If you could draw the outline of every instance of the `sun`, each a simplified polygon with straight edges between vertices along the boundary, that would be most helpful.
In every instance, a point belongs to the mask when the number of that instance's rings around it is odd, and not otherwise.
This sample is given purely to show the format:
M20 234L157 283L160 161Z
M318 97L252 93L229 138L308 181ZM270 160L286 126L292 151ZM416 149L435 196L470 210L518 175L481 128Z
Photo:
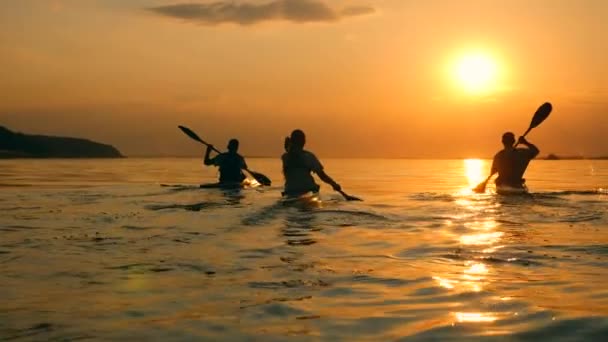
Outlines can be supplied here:
M457 83L465 92L472 94L478 94L490 92L495 89L497 81L498 67L496 61L488 54L480 52L476 52L466 54L460 57L456 62L453 69L454 76Z

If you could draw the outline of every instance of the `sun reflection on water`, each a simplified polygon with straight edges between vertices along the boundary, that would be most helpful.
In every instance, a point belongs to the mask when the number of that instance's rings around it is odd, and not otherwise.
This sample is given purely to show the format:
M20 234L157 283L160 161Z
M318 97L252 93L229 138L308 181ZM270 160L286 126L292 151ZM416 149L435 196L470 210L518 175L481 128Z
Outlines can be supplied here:
M462 162L464 162L464 168L465 176L467 180L468 184L468 188L469 190L474 187L485 179L486 175L485 174L487 171L486 162L482 160L478 159L466 159Z
M446 279L438 276L434 276L433 279L437 281L441 287L443 287L447 289L453 289L458 282L458 281Z
M472 322L476 323L487 322L493 322L497 320L496 316L489 313L475 312L456 312L455 314L457 322L463 323Z
M492 245L497 243L504 234L503 232L492 232L490 233L482 233L476 234L464 235L460 237L460 243L464 245Z
M502 242L505 233L501 230L495 214L501 205L488 198L473 196L471 189L484 180L487 175L487 162L477 159L466 159L464 163L463 173L466 180L462 190L458 194L455 202L461 209L453 218L450 226L455 228L450 230L454 239L460 246L458 254L465 260L453 263L453 271L435 275L433 279L442 287L450 291L463 292L482 292L492 281L492 265L484 261L505 246ZM499 319L495 313L487 312L455 312L456 322L463 323L474 323L493 322Z
M442 287L452 290L480 292L488 282L487 276L491 271L488 265L481 261L505 246L499 243L505 232L497 231L498 224L491 215L484 220L473 220L462 224L467 231L454 236L461 246L466 254L471 254L468 260L458 266L465 266L458 271L459 276L455 277L452 275L437 275L432 278ZM474 217L464 216L462 219L466 221ZM474 256L478 253L482 253L486 256Z
M463 271L468 274L487 274L488 272L488 270L484 263L473 263L467 270Z

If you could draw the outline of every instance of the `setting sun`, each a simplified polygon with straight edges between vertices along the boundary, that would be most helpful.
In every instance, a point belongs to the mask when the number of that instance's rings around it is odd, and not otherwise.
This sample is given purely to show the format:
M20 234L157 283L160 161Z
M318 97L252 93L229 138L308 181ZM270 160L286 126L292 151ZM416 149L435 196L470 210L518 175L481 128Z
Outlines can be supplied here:
M459 58L455 64L453 72L459 86L467 92L473 94L484 93L496 88L497 68L497 64L493 58L486 54L482 53L470 53Z

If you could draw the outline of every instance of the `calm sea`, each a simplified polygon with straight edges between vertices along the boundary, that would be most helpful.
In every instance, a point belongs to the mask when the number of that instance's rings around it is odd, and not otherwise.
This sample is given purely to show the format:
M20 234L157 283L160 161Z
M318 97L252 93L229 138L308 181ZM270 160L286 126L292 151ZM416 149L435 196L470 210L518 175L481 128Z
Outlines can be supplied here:
M273 187L246 189L239 193L196 189L196 184L214 182L216 170L202 167L200 159L126 159L122 160L2 160L0 164L0 340L193 340L326 341L449 340L608 340L608 161L533 161L526 177L532 196L503 197L492 194L474 195L468 190L488 174L488 160L375 160L324 159L326 169L347 193L364 198L364 202L347 202L323 185L320 207L281 206L281 179L279 159L248 159L251 168L272 177Z

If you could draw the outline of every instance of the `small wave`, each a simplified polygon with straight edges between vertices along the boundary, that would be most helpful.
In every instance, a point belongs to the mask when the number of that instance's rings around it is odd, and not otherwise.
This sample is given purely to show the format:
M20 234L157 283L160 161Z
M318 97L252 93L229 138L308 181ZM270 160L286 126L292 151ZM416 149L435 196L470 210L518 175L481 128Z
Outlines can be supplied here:
M455 196L451 194L426 192L413 194L409 198L416 201L426 201L453 202L462 197L471 198L482 200L489 198L496 197L502 200L515 200L517 201L531 199L539 199L548 198L557 199L563 196L567 196L578 195L582 196L597 195L604 195L608 194L608 189L602 188L596 188L598 189L586 190L567 190L545 191L532 192L528 193L523 196L521 194L513 195L502 195L494 194L492 196L481 198L475 194L471 195Z
M278 282L269 281L271 282L250 282L249 287L257 289L267 289L272 290L288 288L305 288L309 287L316 288L326 287L330 285L322 280L305 280L295 279L291 280Z
M456 200L454 196L449 194L441 193L430 193L426 192L428 193L419 193L411 195L410 198L414 200L421 201L435 201L452 202Z
M195 264L183 263L179 263L175 265L181 269L195 272L208 275L215 275L217 272L207 267Z
M557 196L580 195L595 195L608 194L608 189L607 189L597 188L599 189L587 190L573 190L555 191L541 192L537 192L531 193L535 196L539 195L542 196L544 195L549 196Z
M583 341L596 341L604 340L608 333L608 320L604 317L580 317L582 318L565 319L557 321L553 320L545 320L549 323L542 324L539 322L537 323L538 327L513 335L514 340L551 340L574 341L578 340Z
M22 258L22 256L16 255L18 256L13 256L6 259L0 260L0 264L8 264L8 263Z
M412 281L404 279L396 278L378 277L365 274L357 274L352 277L352 281L358 283L370 283L383 285L389 287L401 287L407 285L411 285Z
M498 223L500 223L506 226L524 226L525 224L521 222L519 222L503 219L496 219L495 221Z
M0 227L0 231L12 231L31 230L37 230L42 228L40 227L29 226L19 225L6 225L8 226Z
M23 210L35 210L42 209L42 207L38 206L34 206L30 207L16 207L0 208L0 211L6 211Z
M47 339L49 334L57 330L57 326L50 323L38 323L28 328L22 329L12 331L12 335L6 336L6 341L12 340L23 339L27 338L30 339L37 337L42 339L39 340ZM46 338L40 338L45 336Z
M196 185L183 185L177 184L173 185L169 184L160 184L161 187L168 188L172 191L177 192L177 191L196 190L200 190L200 186Z
M371 218L378 220L391 220L387 217L379 214L363 211L355 210L330 210L320 209L322 210L311 211L317 214L333 214L346 215Z
M200 203L188 204L154 204L145 206L146 209L157 211L161 210L172 209L182 209L188 211L200 211L204 209L214 208L224 206L224 204L215 202L198 202Z
M135 264L130 264L115 266L106 267L106 269L114 270L131 271L135 273L143 273L152 272L156 273L165 272L173 270L173 268L161 265L157 265L145 263L133 263Z
M608 255L608 245L583 245L579 246L557 245L547 245L542 247L553 250L560 250L565 252L578 253L597 254L604 255Z
M592 221L601 220L603 216L603 214L599 213L593 213L589 214L580 214L567 217L558 220L558 222L571 223L589 222Z
M230 188L210 187L206 187L203 185L197 185L169 184L160 184L161 187L166 188L173 192L188 191L196 190L199 191L219 191L225 194L240 194L244 190L251 189L259 191L258 189L254 188Z
M352 217L362 219L370 219L376 221L391 221L391 218L383 215L366 211L358 210L325 209L312 207L301 208L290 206L286 206L279 202L263 208L256 213L248 216L243 220L243 225L258 225L274 218L281 213L293 210L297 210L296 214L301 214L304 218L308 218L311 215L327 215L345 217Z
M312 298L312 296L303 296L301 297L289 298L285 297L281 297L269 299L260 303L249 304L243 305L240 306L240 309L244 309L272 303L279 302L287 302L298 301L296 302L307 300ZM312 319L320 317L318 316L302 316L301 318L297 317L295 318L298 319Z
M155 228L156 227L145 227L130 225L123 225L122 227L123 229L132 230L138 230L136 231L143 230L147 230Z
M531 258L527 258L513 257L503 258L495 256L488 257L481 257L477 259L491 264L510 264L522 266L540 266L544 264L540 261L532 260Z
M0 183L0 187L33 187L34 185L35 184L21 183Z

